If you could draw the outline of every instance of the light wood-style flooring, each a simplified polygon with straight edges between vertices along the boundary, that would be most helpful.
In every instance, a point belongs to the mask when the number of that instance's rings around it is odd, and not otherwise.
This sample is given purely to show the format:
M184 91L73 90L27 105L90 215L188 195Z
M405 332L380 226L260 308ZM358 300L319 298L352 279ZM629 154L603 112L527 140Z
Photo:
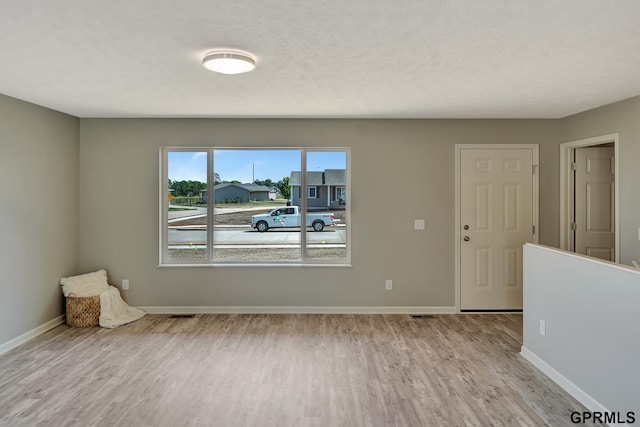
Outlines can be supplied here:
M179 318L151 314L136 322L113 330L99 328L77 329L62 325L0 357L0 426L246 426L301 427L418 426L571 426L570 413L586 409L519 355L522 339L522 316L518 314L439 315L428 318L413 318L407 315L225 315L221 314Z

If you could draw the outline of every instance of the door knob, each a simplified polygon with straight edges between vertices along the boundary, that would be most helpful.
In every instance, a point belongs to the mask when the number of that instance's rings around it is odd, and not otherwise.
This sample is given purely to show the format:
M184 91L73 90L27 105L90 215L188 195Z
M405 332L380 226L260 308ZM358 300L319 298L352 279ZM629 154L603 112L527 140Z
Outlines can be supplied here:
M470 241L470 237L468 236L464 236L463 240L466 242L469 242Z

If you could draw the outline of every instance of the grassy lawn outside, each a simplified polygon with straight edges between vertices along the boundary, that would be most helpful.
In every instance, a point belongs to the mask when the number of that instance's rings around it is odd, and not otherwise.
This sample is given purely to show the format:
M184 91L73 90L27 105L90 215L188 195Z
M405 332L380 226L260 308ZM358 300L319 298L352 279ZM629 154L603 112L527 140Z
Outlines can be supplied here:
M173 207L169 207L168 211L178 211L193 210L196 208L194 207L177 207L171 206Z

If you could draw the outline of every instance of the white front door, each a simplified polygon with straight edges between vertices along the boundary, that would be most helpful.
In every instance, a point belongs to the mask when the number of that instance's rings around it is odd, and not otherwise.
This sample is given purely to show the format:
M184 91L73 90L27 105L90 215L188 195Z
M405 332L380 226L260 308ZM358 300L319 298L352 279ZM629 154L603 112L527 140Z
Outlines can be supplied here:
M614 246L615 248L614 199L615 172L614 165L614 147L587 147L575 149L575 208L575 252L615 262Z
M460 148L459 181L459 203L460 239L459 250L460 310L522 310L522 245L534 241L534 224L537 196L534 192L534 148L528 146L521 148Z

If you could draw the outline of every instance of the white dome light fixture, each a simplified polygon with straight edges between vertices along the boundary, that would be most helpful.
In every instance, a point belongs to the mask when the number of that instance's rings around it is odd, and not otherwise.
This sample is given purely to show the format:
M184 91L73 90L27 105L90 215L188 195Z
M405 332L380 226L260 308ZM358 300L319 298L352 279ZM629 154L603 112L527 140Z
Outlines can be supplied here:
M204 57L202 63L205 68L212 71L224 74L237 74L249 72L255 69L255 58L251 55L245 52L234 50L221 49L209 52Z

